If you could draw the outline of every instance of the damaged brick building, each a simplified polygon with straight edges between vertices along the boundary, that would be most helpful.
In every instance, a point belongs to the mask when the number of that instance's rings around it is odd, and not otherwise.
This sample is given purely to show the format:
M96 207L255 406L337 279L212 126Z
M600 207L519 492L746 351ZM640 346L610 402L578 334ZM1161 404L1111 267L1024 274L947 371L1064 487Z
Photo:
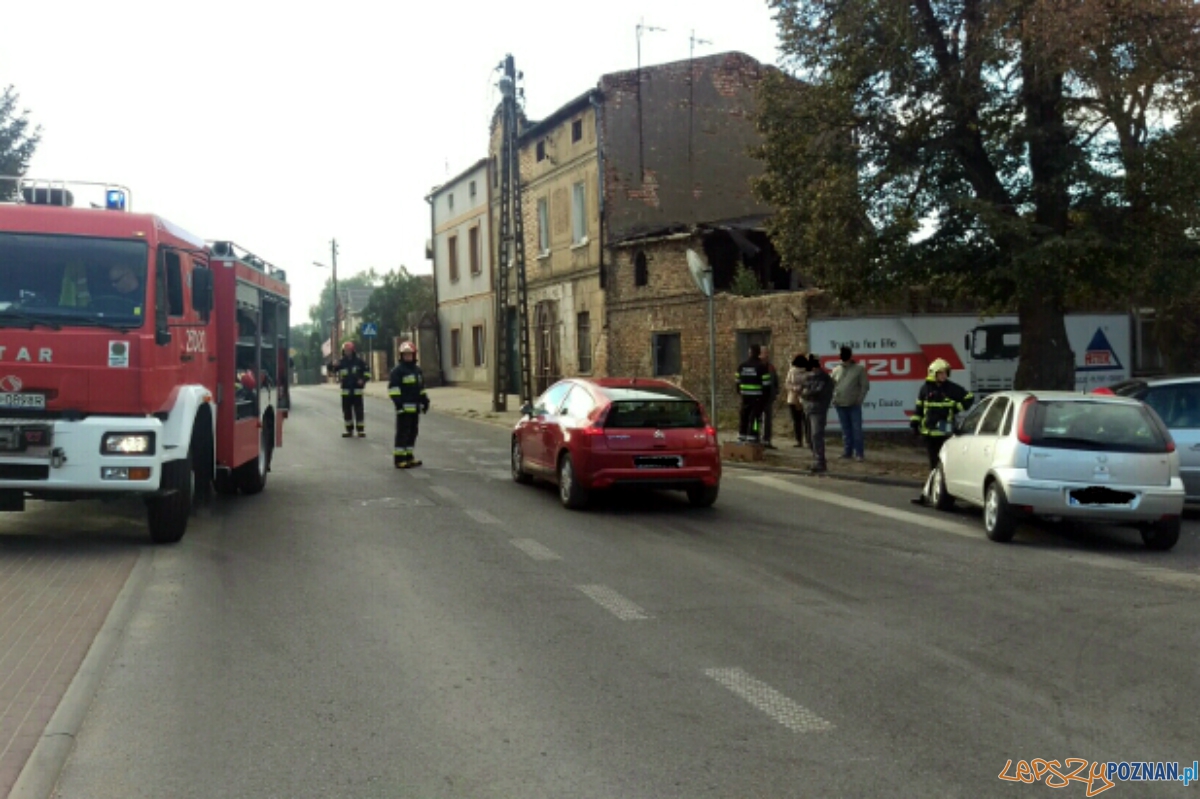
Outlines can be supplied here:
M762 226L772 210L755 200L750 183L763 169L750 153L759 140L753 119L757 86L769 68L745 54L731 52L604 75L596 85L537 122L522 119L519 146L533 390L536 395L565 375L666 375L705 397L709 389L707 303L689 274L685 252L690 248L703 254L716 271L720 376L732 375L738 354L751 341L776 339L789 348L803 341L805 325L797 276L784 269ZM741 266L767 294L742 300L726 293ZM488 161L492 191L498 187L499 117L492 126ZM499 267L499 207L493 194L490 247ZM516 327L509 327L510 362L516 363ZM517 392L515 373L504 390Z
M776 364L785 363L793 351L807 347L806 303L800 274L785 269L763 226L772 210L755 199L750 183L763 169L750 152L760 141L753 120L757 86L767 68L743 54L731 53L666 65L641 76L640 90L636 71L603 77L607 240L606 292L609 364L611 374L663 377L708 400L710 383L708 304L689 271L687 251L700 256L713 270L718 406L727 409L734 400L733 374L751 343L772 345ZM759 296L741 297L730 293L736 280Z

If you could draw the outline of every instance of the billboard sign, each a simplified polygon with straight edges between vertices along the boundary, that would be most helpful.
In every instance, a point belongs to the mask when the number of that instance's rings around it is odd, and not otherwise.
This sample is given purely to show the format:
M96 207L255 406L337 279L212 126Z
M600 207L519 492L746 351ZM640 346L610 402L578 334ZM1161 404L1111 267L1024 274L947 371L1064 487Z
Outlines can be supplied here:
M952 365L952 379L979 396L1012 388L1019 361L1020 334L1017 317L933 316L899 316L811 320L809 330L810 347L830 372L839 363L838 348L848 344L854 351L854 359L866 367L872 386L862 409L865 430L905 429L930 363L940 357ZM1131 353L1130 316L1123 314L1068 315L1065 320L1069 345L1076 355L1076 389L1087 392L1130 377ZM836 415L831 411L828 423L836 427Z

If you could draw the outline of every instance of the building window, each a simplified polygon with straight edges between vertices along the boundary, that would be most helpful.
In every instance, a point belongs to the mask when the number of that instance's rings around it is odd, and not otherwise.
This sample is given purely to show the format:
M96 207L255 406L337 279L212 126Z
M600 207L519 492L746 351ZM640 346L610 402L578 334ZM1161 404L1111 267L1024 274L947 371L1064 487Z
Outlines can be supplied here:
M469 194L470 198L475 198L477 194L476 182L472 180L469 184Z
M461 329L456 328L451 331L451 366L458 369L462 364L462 352Z
M479 275L482 271L481 261L479 227L475 226L469 229L469 246L470 250L469 255L470 267L472 275Z
M581 141L583 136L583 122L581 118L572 122L572 142L576 143Z
M737 347L736 358L735 362L738 363L749 357L749 350L750 346L757 344L763 347L769 347L771 340L771 330L766 330L738 331L736 335Z
M548 198L544 197L538 199L537 205L538 233L539 249L540 253L547 253L550 249L550 238L548 208Z
M459 278L458 251L457 244L457 236L450 236L448 239L448 251L449 277L451 282L457 282Z
M583 242L587 236L587 226L585 192L585 183L580 182L573 185L572 205L573 243L578 244Z
M635 273L635 285L639 287L647 286L648 282L648 269L647 258L644 251L639 250L636 254L634 259Z
M454 207L454 194L450 193L448 196L448 206L449 210L453 211Z
M591 340L590 333L590 313L585 311L577 314L577 344L578 370L582 373L590 373L592 369Z
M654 377L681 375L681 337L679 333L654 333L652 337L654 356Z
M544 140L537 142L536 149L536 158L537 162L545 161L545 141Z
M477 325L472 328L473 335L474 367L482 367L485 363L485 328L481 325Z

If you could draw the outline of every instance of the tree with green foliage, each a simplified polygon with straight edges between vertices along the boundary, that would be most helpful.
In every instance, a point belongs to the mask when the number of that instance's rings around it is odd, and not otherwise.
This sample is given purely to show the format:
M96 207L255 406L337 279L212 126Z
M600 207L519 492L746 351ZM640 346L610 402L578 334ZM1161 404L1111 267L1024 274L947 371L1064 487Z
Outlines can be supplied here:
M408 328L409 314L436 310L432 281L427 277L412 274L402 265L398 270L386 274L363 311L363 320L378 325L378 342L390 342Z
M755 183L759 197L777 209L770 229L788 266L803 268L836 298L849 302L887 296L901 287L919 285L996 310L1015 310L1022 326L1018 387L1074 389L1074 364L1063 322L1067 307L1081 302L1145 303L1164 308L1196 292L1200 259L1200 4L1186 0L767 0L775 12L788 73L770 74L761 86L760 126L765 174Z
M41 126L31 129L28 110L18 111L19 96L10 84L0 95L0 175L23 176L41 138ZM9 200L15 196L18 188L15 183L0 181L0 200Z

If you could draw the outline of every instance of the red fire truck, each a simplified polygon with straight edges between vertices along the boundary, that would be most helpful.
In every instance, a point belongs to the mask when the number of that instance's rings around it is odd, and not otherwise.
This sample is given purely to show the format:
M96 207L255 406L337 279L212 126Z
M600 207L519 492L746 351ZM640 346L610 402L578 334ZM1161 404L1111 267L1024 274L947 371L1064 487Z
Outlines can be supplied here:
M194 506L216 492L256 494L265 487L274 449L280 445L289 407L289 287L284 272L230 242L206 242L158 216L130 212L130 190L115 185L0 178L0 248L0 511L23 511L27 499L58 501L141 496L147 505L150 538L157 543L176 543L184 534ZM100 191L103 202L76 208L75 191Z

